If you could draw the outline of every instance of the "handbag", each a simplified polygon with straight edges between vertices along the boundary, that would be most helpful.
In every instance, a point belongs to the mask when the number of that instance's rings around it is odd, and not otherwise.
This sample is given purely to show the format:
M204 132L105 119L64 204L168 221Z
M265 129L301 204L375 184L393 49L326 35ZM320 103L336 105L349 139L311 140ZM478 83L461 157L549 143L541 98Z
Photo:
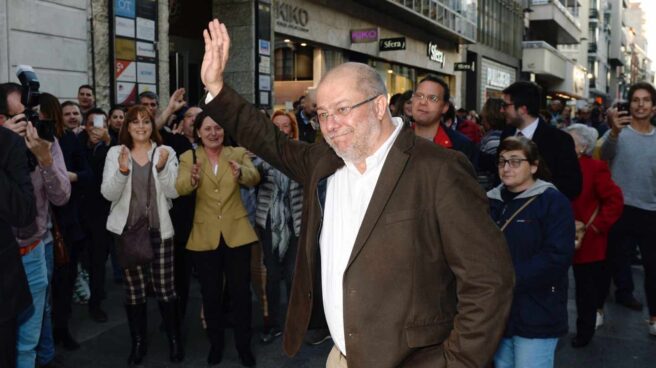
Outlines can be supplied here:
M161 235L159 229L152 228L150 225L150 193L151 195L150 185L152 178L152 167L154 158L155 150L153 150L149 166L149 171L147 189L146 214L137 220L135 224L125 227L122 234L118 237L117 248L117 258L119 265L123 268L131 268L152 262L154 258L153 246L161 244Z
M588 228L596 218L600 210L600 206L597 205L596 209L586 224L581 221L575 220L576 233L575 242L575 249L579 249L582 245L582 241L586 233Z

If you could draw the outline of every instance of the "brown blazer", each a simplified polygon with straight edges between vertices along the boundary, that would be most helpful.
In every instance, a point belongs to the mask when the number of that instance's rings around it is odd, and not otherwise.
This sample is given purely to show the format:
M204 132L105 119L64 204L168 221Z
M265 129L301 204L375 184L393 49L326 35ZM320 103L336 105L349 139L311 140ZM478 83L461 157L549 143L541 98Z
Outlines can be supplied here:
M223 237L228 247L232 248L248 244L258 240L247 216L248 214L242 202L240 192L240 185L252 187L260 181L259 173L252 163L244 148L224 147L219 155L217 175L214 175L211 165L203 148L196 149L197 161L201 166L201 176L197 190L193 224L186 248L193 251L208 251L216 249L219 245L219 239ZM194 189L191 185L191 170L193 163L193 153L190 149L180 157L180 163L176 185L176 189L181 196L190 194ZM229 160L236 160L242 167L242 173L238 180L233 177L229 164Z
M482 367L491 359L504 329L512 298L514 270L503 235L489 217L487 197L475 179L471 165L462 154L444 149L427 140L417 138L411 130L405 129L397 138L387 157L359 232L343 279L344 326L349 368L426 367ZM325 142L309 144L286 139L262 114L227 86L205 108L238 142L304 186L303 218L296 267L284 336L284 349L290 356L299 351L310 320L315 291L322 286L313 284L315 272L320 272L317 256L322 217L321 198L325 190L324 180L345 164Z

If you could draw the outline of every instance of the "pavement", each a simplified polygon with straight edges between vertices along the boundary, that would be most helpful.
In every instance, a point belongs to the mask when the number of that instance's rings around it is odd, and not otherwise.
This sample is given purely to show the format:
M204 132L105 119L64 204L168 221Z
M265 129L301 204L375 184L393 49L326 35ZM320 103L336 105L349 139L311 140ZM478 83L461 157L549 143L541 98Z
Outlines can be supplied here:
M569 316L570 334L561 338L557 349L555 367L562 368L578 367L591 368L656 368L656 337L648 336L647 323L648 314L645 306L642 312L633 311L616 304L610 299L606 304L604 326L599 329L591 343L586 348L574 349L569 344L575 330L576 313L574 299L573 282L570 271ZM130 348L130 338L123 305L123 290L121 286L108 281L107 298L103 306L109 317L109 321L101 325L89 319L87 306L74 305L71 331L81 344L81 348L73 352L60 352L58 359L64 361L69 368L86 368L125 367ZM183 363L175 364L169 362L166 335L158 329L161 319L155 299L148 299L148 337L149 341L148 352L143 367L207 367L206 358L209 348L209 344L202 328L199 317L201 301L198 283L193 279L188 311L183 327L187 357ZM287 357L282 351L282 339L278 338L268 345L260 344L259 335L262 324L259 305L254 302L254 333L252 346L258 367L274 368L323 368L328 354L333 345L331 339L318 346L304 346L294 358ZM223 361L219 367L234 368L241 367L233 342L232 334L229 329L226 333L226 342ZM643 285L644 273L641 267L634 266L633 270L638 300L645 301Z

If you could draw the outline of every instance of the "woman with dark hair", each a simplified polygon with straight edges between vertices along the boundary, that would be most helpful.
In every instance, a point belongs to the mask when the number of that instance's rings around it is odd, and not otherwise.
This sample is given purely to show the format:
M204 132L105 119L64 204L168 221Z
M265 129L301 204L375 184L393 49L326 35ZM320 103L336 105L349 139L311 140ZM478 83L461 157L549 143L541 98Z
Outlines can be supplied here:
M176 185L177 192L183 196L195 193L196 197L193 227L186 247L191 260L197 272L201 287L204 316L211 346L207 360L210 365L218 364L222 361L224 340L224 313L222 307L223 287L227 288L233 304L235 343L242 365L255 366L255 359L250 348L251 332L251 314L250 271L251 245L258 240L248 218L240 193L240 185L251 187L259 183L260 177L246 150L242 148L224 146L224 130L217 122L200 114L194 125L194 135L198 137L199 149L187 151L180 158L180 167Z
M515 270L515 289L507 326L494 358L495 368L524 367L553 367L555 351L559 336L568 333L567 312L568 271L574 252L575 231L573 213L568 198L558 191L554 185L541 179L548 178L546 167L539 156L537 145L526 137L508 137L499 145L498 170L502 184L489 192L491 215L503 232L507 241Z
M153 288L159 305L169 342L170 360L175 363L184 360L184 354L180 332L178 305L174 284L174 251L173 238L174 232L169 213L172 198L176 198L175 182L178 170L178 161L172 148L162 145L153 119L146 106L138 105L131 108L126 115L126 125L120 130L119 139L120 146L110 148L106 158L101 189L103 196L113 204L107 221L107 229L117 236L147 218L150 232L159 232L160 241L156 244L151 244L154 256L151 262L134 266L124 266L123 274L126 290L126 308L132 340L132 348L128 360L129 364L140 364L146 353L147 318L146 295L149 285Z
M108 118L108 123L109 131L112 141L117 142L120 130L124 123L125 119L125 108L121 105L117 105L112 107L109 111Z
M45 311L39 346L37 350L39 363L45 365L54 359L55 355L54 343L62 343L67 350L74 350L79 346L69 332L68 323L71 307L74 284L77 271L77 265L84 248L85 233L81 230L79 209L81 188L92 181L92 172L75 133L65 126L60 102L54 95L47 93L41 93L40 101L39 119L53 122L55 129L55 136L59 142L71 185L71 195L69 200L64 206L52 206L51 223L58 226L71 259L68 263L55 269L51 232L46 233L49 241L45 241L46 261L48 273L48 279L53 281L48 291L53 297L46 297Z
M504 101L500 98L489 98L485 103L482 109L481 114L482 123L485 131L486 132L480 143L479 164L480 171L488 173L494 173L497 171L496 158L497 149L499 145L502 132L505 126L505 115L501 111Z
M395 113L392 115L396 117L401 117L406 125L410 126L413 122L412 115L412 98L413 90L407 90L398 98L395 104Z
M266 274L266 289L268 312L268 318L265 318L264 328L261 338L261 342L268 343L282 334L281 328L284 324L285 311L280 309L280 283L284 280L286 288L286 295L290 294L296 255L297 241L300 231L302 204L302 187L281 172L262 160L258 160L256 165L262 178L257 195L257 207L255 219L262 244ZM290 139L298 140L298 130L296 121L292 114L280 110L273 112L272 123Z

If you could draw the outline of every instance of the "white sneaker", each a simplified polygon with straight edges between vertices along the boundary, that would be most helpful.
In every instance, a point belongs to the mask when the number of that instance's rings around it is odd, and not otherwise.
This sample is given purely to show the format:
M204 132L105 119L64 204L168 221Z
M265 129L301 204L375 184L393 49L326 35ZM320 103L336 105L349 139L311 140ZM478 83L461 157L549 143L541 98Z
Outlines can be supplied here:
M596 314L595 330L596 329L598 329L603 326L604 322L604 314L601 312L597 311ZM652 324L651 326L650 324L650 332L651 330ZM654 332L656 333L656 326Z
M656 322L650 322L648 323L649 329L649 334L655 336L656 336Z

